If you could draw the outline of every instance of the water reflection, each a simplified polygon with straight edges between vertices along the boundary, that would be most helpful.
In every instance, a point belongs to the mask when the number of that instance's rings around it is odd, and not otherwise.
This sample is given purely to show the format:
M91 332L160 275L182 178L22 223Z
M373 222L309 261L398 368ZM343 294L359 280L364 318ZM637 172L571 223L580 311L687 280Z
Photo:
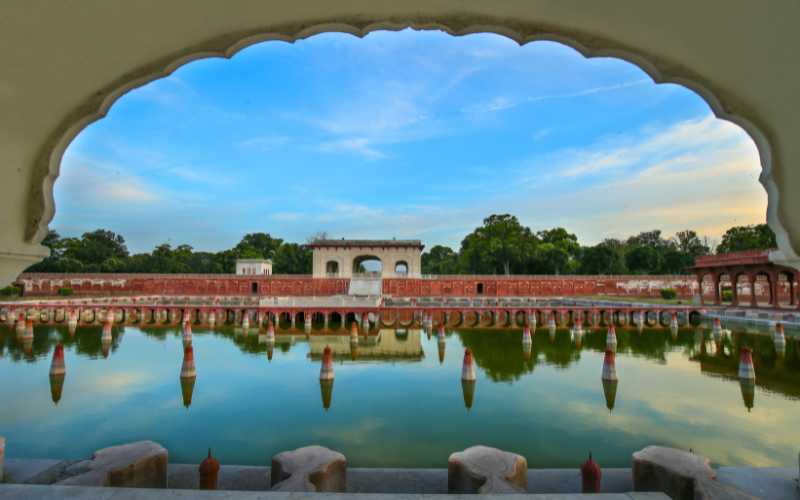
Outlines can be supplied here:
M675 336L671 328L644 329L641 334L637 325L616 330L615 367L623 383L602 375L596 384L609 347L609 332L604 329L557 330L551 343L549 335L527 335L525 329L444 331L429 339L418 329L374 329L355 341L346 329L339 334L276 335L268 325L265 332L237 333L234 329L177 324L173 327L128 327L122 344L123 326L79 326L73 335L68 324L0 327L0 375L6 380L20 380L20 388L0 387L0 397L10 405L0 414L0 426L20 441L22 450L45 456L38 442L46 436L32 435L13 422L26 414L27 396L46 400L47 406L26 417L40 428L46 421L53 432L67 435L75 425L99 425L93 418L102 416L103 426L98 440L112 429L121 440L131 433L157 438L169 410L161 409L167 397L194 429L181 438L163 437L179 458L197 432L221 433L206 423L233 417L269 421L272 426L284 425L288 415L304 415L291 442L271 435L264 437L277 451L306 443L320 425L332 433L329 444L339 444L362 458L362 464L375 466L359 443L387 439L387 426L399 426L402 442L393 444L403 459L393 465L437 465L418 461L426 457L425 445L437 443L441 450L457 449L461 444L456 437L469 434L478 425L487 441L497 445L514 443L510 436L515 421L533 422L532 453L551 435L565 435L557 429L559 420L587 431L568 438L565 446L578 448L578 440L596 439L588 431L602 426L619 444L618 464L627 464L633 435L653 442L692 444L699 433L664 423L683 422L686 414L706 414L718 427L703 428L702 435L716 437L744 457L745 441L760 443L782 419L791 419L800 404L800 344L797 332L777 328L725 331L722 328L679 329ZM418 426L398 424L397 419L414 423L418 411L454 427L449 439L421 433ZM338 377L336 411L332 412L333 379L318 378L317 373L325 347L329 347ZM476 399L476 380L458 380L463 367L460 348L469 348L481 388L480 398ZM58 367L56 352L60 343L70 368L69 383L62 372L47 375L47 364ZM750 348L755 379L740 378L740 351ZM350 442L345 427L349 423L376 430L354 432ZM182 354L180 397L175 386L176 363ZM179 421L164 425L163 430L182 435ZM91 404L100 394L109 402L99 410ZM269 398L253 398L272 382ZM49 419L53 404L58 403L59 421ZM741 458L758 464L771 463L770 458ZM113 363L91 361L111 352ZM217 434L216 439L237 441L235 436ZM260 463L265 452L261 447L253 463ZM201 373L196 372L194 355L199 355ZM741 444L729 435L745 434ZM27 371L41 363L45 366L39 372ZM163 393L159 391L162 378L168 382ZM790 453L771 449L769 456ZM404 411L397 406L402 402L412 407ZM752 446L784 446L783 442ZM613 419L606 422L607 412L613 410ZM325 415L325 422L308 415Z

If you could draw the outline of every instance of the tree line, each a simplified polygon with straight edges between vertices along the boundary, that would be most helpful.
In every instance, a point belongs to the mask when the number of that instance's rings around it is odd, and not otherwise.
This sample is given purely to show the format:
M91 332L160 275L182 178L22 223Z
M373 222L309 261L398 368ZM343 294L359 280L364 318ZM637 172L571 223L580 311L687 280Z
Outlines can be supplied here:
M694 262L695 258L712 252L712 245L708 238L702 238L693 230L680 231L670 237L664 237L660 230L645 231L625 239L606 239L594 246L581 246L576 235L560 227L535 232L518 221L517 217L507 214L488 216L480 226L464 238L458 251L446 246L436 245L422 255L422 269L424 274L674 274L685 272ZM776 248L775 234L766 224L755 225L731 227L723 236L722 241L713 250L717 253Z
M84 233L81 237L62 237L55 231L50 231L42 243L51 250L50 256L28 268L26 272L62 272L155 273L234 273L236 260L242 258L270 258L273 262L273 272L279 274L307 274L311 272L313 252L304 245L287 242L266 233L247 233L236 246L219 252L196 251L191 245L183 244L173 247L168 243L159 244L151 252L131 254L128 250L123 236L104 229Z
M625 239L607 239L593 246L581 246L576 235L560 227L535 232L518 221L517 217L507 214L495 214L484 219L483 224L464 238L458 251L446 246L435 245L422 255L422 273L427 274L667 274L682 273L693 264L695 258L713 252L722 253L745 250L775 248L775 235L766 224L732 227L723 235L721 243L714 249L707 239L690 230L681 231L670 237L664 237L660 230L645 231ZM234 247L218 252L196 251L192 246L184 244L174 247L168 243L159 244L150 252L132 254L128 251L124 237L109 230L100 229L75 237L63 237L51 230L42 243L51 250L51 255L25 271L36 272L183 273L234 273L236 258L268 258L272 260L274 274L310 274L312 270L312 251L303 244L288 242L264 232L246 234ZM310 239L324 238L326 234L320 233Z

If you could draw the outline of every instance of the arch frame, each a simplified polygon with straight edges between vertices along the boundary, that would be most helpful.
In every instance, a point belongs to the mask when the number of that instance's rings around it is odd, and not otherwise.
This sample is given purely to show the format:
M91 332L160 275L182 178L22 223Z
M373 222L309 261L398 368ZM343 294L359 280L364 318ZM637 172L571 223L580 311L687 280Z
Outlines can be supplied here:
M48 252L38 245L46 235L55 212L53 186L58 176L64 152L75 137L88 125L104 117L116 100L131 90L168 75L184 65L199 59L214 57L230 58L246 47L265 41L281 41L290 43L322 33L337 32L363 37L375 30L436 29L457 36L478 33L493 33L507 37L521 45L543 40L557 42L572 48L585 57L612 57L624 60L639 67L657 83L674 83L690 89L704 100L718 118L732 122L742 128L753 140L758 150L762 169L759 179L768 194L767 221L776 234L779 249L771 254L770 260L800 270L800 257L783 222L780 191L773 175L774 160L769 128L754 109L749 108L740 98L687 67L645 48L632 47L621 41L586 31L480 13L478 8L462 7L466 12L427 15L421 10L412 15L350 15L319 17L231 32L189 44L183 48L131 69L110 82L101 85L63 117L40 146L32 165L23 239L27 254L4 253L4 259L18 259L20 269L42 258ZM794 235L794 242L798 241L800 235Z

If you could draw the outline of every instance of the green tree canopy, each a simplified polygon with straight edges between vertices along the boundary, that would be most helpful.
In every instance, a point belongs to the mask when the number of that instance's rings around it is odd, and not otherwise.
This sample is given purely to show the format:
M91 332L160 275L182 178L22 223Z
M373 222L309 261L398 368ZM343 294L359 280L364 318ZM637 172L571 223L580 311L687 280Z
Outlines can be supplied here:
M283 243L275 253L273 261L273 272L280 274L310 274L312 271L312 251L305 246L294 243Z
M435 245L427 252L423 253L421 260L423 274L437 274L441 275L450 274L458 274L459 270L459 256L454 250L448 247L440 245Z
M476 229L462 241L461 251L464 266L472 272L492 274L509 274L522 271L526 253L535 245L535 239L529 228L522 226L514 215L507 214L492 215L484 219L482 226Z
M775 234L767 224L757 224L759 225L737 226L728 229L722 238L722 242L717 247L717 253L725 253L749 250L773 249L777 247Z

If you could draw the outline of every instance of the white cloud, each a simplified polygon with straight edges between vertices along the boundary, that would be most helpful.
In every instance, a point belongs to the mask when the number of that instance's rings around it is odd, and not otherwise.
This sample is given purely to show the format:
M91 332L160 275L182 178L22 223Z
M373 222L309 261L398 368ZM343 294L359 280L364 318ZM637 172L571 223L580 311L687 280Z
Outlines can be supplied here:
M680 122L660 131L647 130L642 134L635 134L625 137L615 137L600 144L586 148L557 152L551 156L563 158L557 165L560 177L577 177L591 174L606 173L610 170L617 170L645 165L653 161L690 165L695 164L699 160L706 161L705 152L712 155L721 153L724 148L735 147L741 154L748 145L746 137L740 129L731 123L722 121L709 114L703 118Z
M169 176L173 176L189 182L212 185L212 186L229 185L233 182L230 176L214 172L220 172L219 168L213 172L195 167L173 167L167 169L166 172Z
M514 198L495 198L489 205L504 206L519 214L522 221L537 229L561 225L580 235L582 243L591 244L608 237L626 237L640 231L658 228L669 234L689 227L711 237L719 237L729 226L764 222L766 210L766 193L757 185L760 166L757 150L745 133L732 124L708 116L675 124L662 130L651 129L627 138L618 137L585 148L557 152L532 162L534 166L521 170L516 184L526 191L534 189L541 194L535 197L520 197L518 188ZM593 177L584 183L585 177Z
M279 148L288 144L291 140L289 137L280 135L267 135L265 136L254 137L240 141L235 145L245 148L251 148L263 151L270 151Z
M597 94L615 91L653 82L648 78L644 78L637 80L615 84L602 86L598 86L570 93L558 94L530 97L526 101L532 103L556 99L566 99L582 97Z
M162 199L160 189L137 176L128 173L118 166L99 163L89 159L72 156L67 156L65 160L62 169L61 175L56 184L56 188L65 198L82 205L94 205L100 207L107 203L121 204L148 204L158 202Z
M617 84L593 87L570 93L535 96L524 98L514 99L504 96L496 96L484 102L480 102L463 108L462 111L466 113L477 114L501 111L517 107L525 103L529 104L558 99L568 99L584 97L592 95L616 91L653 82L646 78Z
M374 160L386 158L386 154L371 146L371 141L365 137L353 137L323 142L320 146L320 151L332 153L356 153L370 160Z
M487 101L463 108L465 112L480 114L483 113L489 113L501 111L512 108L518 105L518 102L514 102L510 98L502 96L497 96Z
M551 134L552 130L553 129L547 128L535 131L533 134L532 132L531 138L535 141L540 141Z

